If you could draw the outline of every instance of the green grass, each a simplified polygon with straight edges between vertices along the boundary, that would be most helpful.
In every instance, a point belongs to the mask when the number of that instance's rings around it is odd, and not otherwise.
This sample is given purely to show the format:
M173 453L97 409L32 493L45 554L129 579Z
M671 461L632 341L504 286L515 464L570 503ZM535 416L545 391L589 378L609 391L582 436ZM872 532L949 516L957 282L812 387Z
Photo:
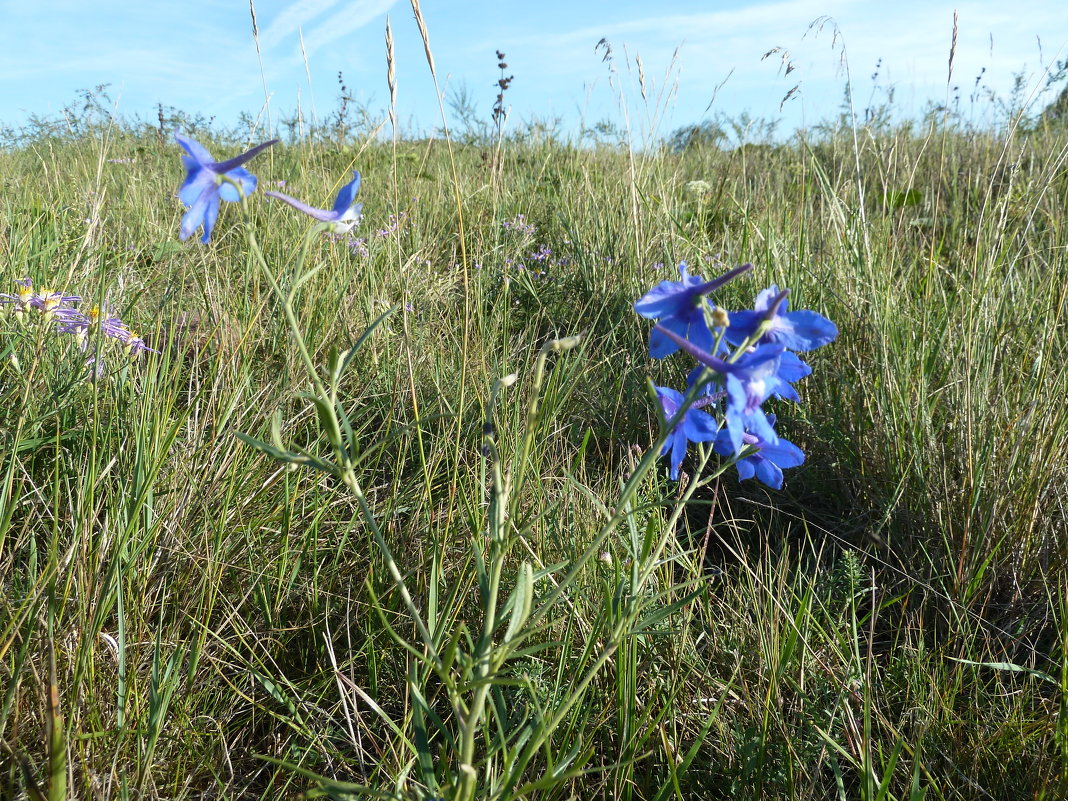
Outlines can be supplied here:
M249 222L266 261L247 245L237 205L225 207L211 246L178 243L178 148L125 128L48 137L0 154L0 237L5 292L23 275L114 305L161 355L112 364L106 380L84 382L74 346L2 317L0 391L0 796L61 798L274 798L370 791L401 798L1057 799L1068 791L1068 519L1067 307L1068 190L1063 131L900 127L831 132L779 146L628 152L506 140L497 166L490 147L421 141L278 145L253 165L264 186L284 178L289 193L323 204L353 166L363 173L365 256L323 236L313 239L304 269L319 268L287 307L270 285L294 286L304 226L284 205L253 197ZM809 455L780 493L721 477L673 482L648 450L658 434L646 378L679 385L688 367L681 358L650 364L634 300L684 259L705 275L748 260L757 268L716 297L724 307L744 308L767 283L791 287L793 307L818 309L840 325L839 341L813 355L800 406L779 404L780 428ZM302 466L292 472L236 434L270 442L275 418L281 447L336 461L335 476ZM544 245L553 249L544 279L506 267ZM391 308L331 386L327 366ZM318 413L297 341L303 338L327 399ZM520 212L538 229L528 238L501 227ZM404 211L395 235L374 234ZM684 186L695 179L712 187L699 197ZM545 343L582 333L557 351Z

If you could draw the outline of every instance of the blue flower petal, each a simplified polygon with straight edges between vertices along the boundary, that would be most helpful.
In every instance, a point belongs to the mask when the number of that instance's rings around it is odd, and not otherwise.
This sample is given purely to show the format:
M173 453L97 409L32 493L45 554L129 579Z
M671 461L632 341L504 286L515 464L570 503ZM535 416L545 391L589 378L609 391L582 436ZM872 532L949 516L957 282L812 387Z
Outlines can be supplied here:
M772 302L779 295L779 290L776 283L766 289L761 291L755 299L754 308L757 312L763 313L769 310ZM779 310L784 313L788 311L788 299L785 299Z
M687 412L681 426L687 440L694 442L707 442L712 441L716 438L719 427L715 419L705 412L698 409L691 408Z
M203 189L201 193L192 204L182 219L180 229L180 239L183 241L187 239L203 224L206 212L211 201L215 196L215 188L213 183Z
M192 160L196 165L203 166L210 164L214 161L207 149L194 140L175 131L174 137L177 142L186 150L189 156L182 156L188 168L190 166L189 161Z
M747 458L738 461L735 465L740 481L752 478L755 473L756 469L753 458Z
M783 480L783 474L781 469L769 459L762 458L759 454L752 459L753 465L753 471L758 479L766 485L777 490L782 488ZM743 480L741 465L741 461L738 466L739 468L739 479ZM743 462L751 461L748 459Z
M685 456L688 444L685 436L680 432L675 432L669 440L672 444L670 463L671 467L670 476L672 480L678 480L682 462Z
M776 444L762 444L759 454L765 458L770 460L779 466L787 468L800 466L805 460L805 454L798 446L786 440L780 438Z
M359 171L354 171L354 176L353 180L341 188L336 198L333 207L333 211L339 216L352 207L355 198L360 186L361 177Z
M788 382L794 383L811 374L812 372L812 367L802 360L795 354L789 351L782 352L778 373L779 377Z
M758 409L752 414L748 418L746 422L749 431L760 439L763 447L778 444L780 441L774 429L771 425L766 415L762 410Z
M182 203L188 207L193 205L205 190L214 186L215 182L213 174L208 170L199 168L190 171L185 182L179 190L178 196Z
M226 173L226 177L234 180L241 185L241 193L230 183L223 181L219 186L219 194L222 199L228 202L239 202L242 192L246 198L255 191L257 184L257 177L242 167L237 167Z
M658 328L664 328L669 330L684 339L688 339L692 327L688 321L676 316L668 316L653 329L650 336L650 357L655 358L663 358L674 353L679 349L679 345L661 332Z
M817 312L809 310L800 310L777 315L771 334L777 335L777 340L792 350L803 351L812 350L834 341L839 333L834 323Z
M636 313L649 319L655 319L677 315L686 303L693 303L686 295L686 287L685 283L665 280L661 282L640 298L634 305Z
M209 199L204 216L204 233L201 240L205 245L210 241L210 237L219 213L219 209L220 203L218 194L214 192Z

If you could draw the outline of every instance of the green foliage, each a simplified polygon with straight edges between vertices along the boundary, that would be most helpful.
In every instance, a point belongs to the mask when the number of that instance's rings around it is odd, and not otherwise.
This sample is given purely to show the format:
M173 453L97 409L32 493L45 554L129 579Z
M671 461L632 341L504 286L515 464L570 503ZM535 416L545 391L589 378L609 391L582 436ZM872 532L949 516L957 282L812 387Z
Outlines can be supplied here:
M280 203L249 204L250 249L235 205L224 210L211 248L177 245L179 162L154 129L106 124L0 153L3 292L23 275L114 304L162 355L123 364L104 381L86 383L77 350L0 319L0 796L50 792L65 774L69 798L332 797L943 799L1058 797L1068 781L1066 609L1068 546L1066 269L1068 185L1056 134L887 126L796 141L642 152L507 139L500 153L435 141L338 143L335 132L273 149L258 168L264 187L284 178L291 193L325 200L352 166L363 172L364 242L310 237ZM779 406L780 427L810 455L778 495L695 469L676 487L655 459L657 418L644 384L682 379L679 363L648 365L632 302L683 258L705 275L747 260L758 269L725 290L721 305L739 308L773 280L839 323L843 334L801 388L804 406ZM521 212L536 230L522 237L501 225Z

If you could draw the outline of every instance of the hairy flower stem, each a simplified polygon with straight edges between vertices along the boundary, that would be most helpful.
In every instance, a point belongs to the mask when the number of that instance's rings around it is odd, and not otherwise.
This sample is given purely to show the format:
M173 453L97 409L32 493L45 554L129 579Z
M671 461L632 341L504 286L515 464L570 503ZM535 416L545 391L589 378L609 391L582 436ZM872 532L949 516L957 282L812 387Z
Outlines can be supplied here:
M492 683L486 680L497 671L510 654L511 648L507 641L495 646L493 635L496 625L502 571L513 540L506 534L509 523L509 485L503 474L492 421L496 402L502 390L514 382L514 375L495 382L488 407L484 435L483 453L489 458L492 480L487 525L488 569L477 542L473 544L480 577L485 576L483 591L483 619L482 632L475 649L474 679L478 686L467 710L457 709L461 725L460 750L460 787L456 798L467 801L474 798L477 785L477 771L474 766L476 739ZM536 372L532 395L536 400L541 386L540 376L544 373L544 348ZM452 700L459 707L459 697Z
M313 386L321 423L325 423L327 438L334 450L339 477L356 499L362 514L382 555L388 571L393 580L427 650L435 663L439 662L433 639L407 588L400 570L382 534L373 512L368 503L356 476L349 450L342 435L337 409L336 387L331 391L324 385L312 359L293 308L293 301L297 290L318 272L318 268L304 272L304 266L310 240L324 229L321 224L312 226L308 232L294 268L295 279L288 295L284 293L268 265L252 228L247 223L244 227L248 243L264 276L282 307L287 324L309 379ZM245 207L246 200L243 195L240 203Z

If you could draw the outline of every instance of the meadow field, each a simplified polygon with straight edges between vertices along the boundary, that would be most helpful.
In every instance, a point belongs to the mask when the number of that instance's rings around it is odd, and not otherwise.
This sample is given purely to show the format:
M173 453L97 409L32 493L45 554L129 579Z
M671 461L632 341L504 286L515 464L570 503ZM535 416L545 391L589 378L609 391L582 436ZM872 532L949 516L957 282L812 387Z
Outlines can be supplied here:
M496 136L413 138L354 127L286 137L245 164L260 185L243 203L224 203L209 242L179 239L185 171L174 130L93 117L32 131L0 152L0 679L0 797L36 799L277 799L297 797L431 799L1059 799L1068 797L1068 169L1068 127L1018 116L977 129L946 111L914 123L828 124L794 137L743 143L698 136L668 144L574 143L533 128ZM790 308L814 310L837 325L837 339L805 355L814 372L796 384L802 402L768 399L779 433L806 453L778 490L739 476L731 458L691 443L677 482L660 450L671 434L651 384L684 389L692 358L649 358L650 320L635 313L635 302L662 281L678 282L680 261L707 281L747 262L754 268L713 293L723 310L748 310L765 287L790 288ZM323 231L265 189L326 207L358 169L363 220L349 231ZM186 120L184 131L224 161L267 138L256 132L214 131ZM96 305L105 312L64 333L59 308L86 314Z

